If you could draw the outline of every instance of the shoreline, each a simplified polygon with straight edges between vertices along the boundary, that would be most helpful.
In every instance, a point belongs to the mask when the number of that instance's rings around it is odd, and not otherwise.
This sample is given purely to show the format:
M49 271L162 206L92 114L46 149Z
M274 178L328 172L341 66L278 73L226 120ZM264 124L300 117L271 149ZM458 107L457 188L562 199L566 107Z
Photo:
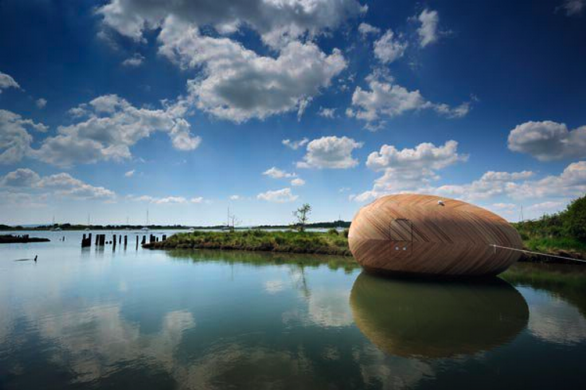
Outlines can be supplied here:
M219 232L206 232L198 231L190 233L179 233L170 237L165 241L155 242L144 244L143 248L153 250L157 249L170 250L178 249L187 250L215 250L284 253L300 254L329 255L352 257L347 240L343 233L333 232L304 232L254 231ZM586 264L569 260L564 260L547 256L552 255L568 257L578 260L586 260L584 254L570 250L554 249L543 253L542 255L522 254L518 262L527 263L562 264Z

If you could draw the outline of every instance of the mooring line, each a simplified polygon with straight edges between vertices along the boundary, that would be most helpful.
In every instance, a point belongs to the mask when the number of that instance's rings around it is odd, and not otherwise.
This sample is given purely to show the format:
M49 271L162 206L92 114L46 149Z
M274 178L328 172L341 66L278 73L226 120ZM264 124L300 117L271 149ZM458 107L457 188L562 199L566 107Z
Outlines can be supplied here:
M496 249L497 248L505 249L515 251L532 254L542 256L557 258L567 260L579 262L586 263L586 260L578 259L562 256L543 253L539 252L535 252L531 251L518 249L514 248L501 246L494 244L488 244L491 246Z

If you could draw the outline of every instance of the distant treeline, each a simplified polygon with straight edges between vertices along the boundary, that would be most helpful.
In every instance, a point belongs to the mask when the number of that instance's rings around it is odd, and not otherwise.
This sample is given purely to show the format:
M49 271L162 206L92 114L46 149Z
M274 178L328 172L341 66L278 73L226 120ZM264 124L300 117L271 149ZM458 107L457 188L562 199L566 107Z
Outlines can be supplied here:
M193 229L198 230L209 229L216 230L225 229L226 225L198 226L174 225L111 225L97 225L75 224L66 223L62 224L57 224L41 225L32 227L22 226L13 226L0 224L0 231L36 230L52 230L58 228L62 230L83 230L87 229L94 230L118 230L122 229L139 230L146 227L152 230L182 230ZM330 222L319 222L306 224L306 228L312 228L316 229L321 228L325 229L338 227L347 228L350 226L350 222L340 221ZM294 228L297 226L291 223L290 225L264 225L248 227L235 228L238 229L246 229L250 228L265 229L283 229Z

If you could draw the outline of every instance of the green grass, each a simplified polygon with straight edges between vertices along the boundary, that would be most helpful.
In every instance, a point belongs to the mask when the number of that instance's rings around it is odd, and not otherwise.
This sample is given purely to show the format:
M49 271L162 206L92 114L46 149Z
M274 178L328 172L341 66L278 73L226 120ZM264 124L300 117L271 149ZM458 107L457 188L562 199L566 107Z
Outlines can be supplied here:
M586 243L577 240L573 238L565 237L534 237L524 240L525 247L532 251L549 252L572 251L582 253L586 253Z
M286 231L282 232L254 230L246 231L222 232L203 232L181 233L173 235L165 241L146 245L147 248L160 249L211 249L278 252L287 253L318 254L350 256L347 238L342 234L310 232L300 232Z

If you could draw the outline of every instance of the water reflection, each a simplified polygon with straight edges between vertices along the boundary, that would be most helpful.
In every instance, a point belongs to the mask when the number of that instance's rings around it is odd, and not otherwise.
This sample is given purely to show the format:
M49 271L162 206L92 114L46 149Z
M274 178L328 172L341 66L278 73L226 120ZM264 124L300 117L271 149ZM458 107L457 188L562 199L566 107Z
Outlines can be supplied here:
M381 349L390 354L402 356L443 357L486 351L510 341L528 324L529 310L524 298L515 288L500 279L496 279L483 283L458 283L405 281L384 279L361 272L356 280L351 292L350 301L355 323L365 336Z

